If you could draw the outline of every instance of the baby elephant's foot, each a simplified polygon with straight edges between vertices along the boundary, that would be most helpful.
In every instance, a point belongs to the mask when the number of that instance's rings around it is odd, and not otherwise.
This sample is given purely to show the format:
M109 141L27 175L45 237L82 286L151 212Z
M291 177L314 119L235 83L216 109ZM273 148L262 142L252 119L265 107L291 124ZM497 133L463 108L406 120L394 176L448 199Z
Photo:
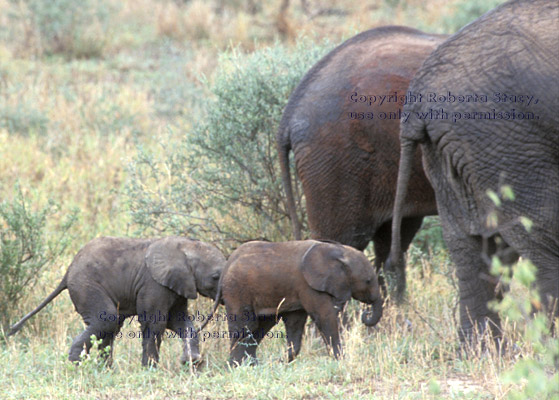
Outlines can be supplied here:
M181 364L192 363L192 365L196 366L200 366L203 362L203 360L199 352L197 351L192 351L189 353L183 353L180 359Z
M237 367L243 365L254 366L258 366L259 362L257 358L253 356L247 355L247 356L240 358L230 358L228 364L232 367Z

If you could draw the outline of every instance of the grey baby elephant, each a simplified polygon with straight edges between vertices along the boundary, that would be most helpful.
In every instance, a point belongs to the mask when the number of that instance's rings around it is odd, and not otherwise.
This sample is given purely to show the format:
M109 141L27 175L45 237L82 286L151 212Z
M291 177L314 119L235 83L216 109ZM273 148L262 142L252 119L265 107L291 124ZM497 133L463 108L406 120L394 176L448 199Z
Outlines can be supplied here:
M110 350L107 355L110 362L114 340L127 317L136 316L141 325L142 350L142 365L156 365L159 359L159 348L165 329L171 329L184 340L184 349L181 359L182 364L188 361L196 362L200 360L198 341L192 322L187 313L187 300L197 298L197 293L215 299L218 282L226 261L222 253L210 244L181 237L168 237L160 239L142 239L102 237L91 241L78 252L59 285L41 304L12 327L8 335L12 335L19 331L25 322L67 288L76 310L82 317L87 328L73 340L69 354L69 361L79 361L83 348L88 352L92 345L90 337L95 335L102 340L100 350L110 345Z

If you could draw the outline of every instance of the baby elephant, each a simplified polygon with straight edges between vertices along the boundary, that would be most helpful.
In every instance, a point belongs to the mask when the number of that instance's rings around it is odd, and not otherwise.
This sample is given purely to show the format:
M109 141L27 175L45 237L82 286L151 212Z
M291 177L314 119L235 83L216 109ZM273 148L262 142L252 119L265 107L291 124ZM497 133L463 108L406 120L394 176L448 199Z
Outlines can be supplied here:
M159 348L165 329L170 329L184 340L184 349L181 359L182 364L188 361L196 362L200 360L197 337L187 313L187 300L197 298L197 292L207 297L215 298L220 276L226 263L225 258L219 250L205 242L178 237L170 237L159 239L142 239L103 237L92 240L78 252L58 287L35 309L12 327L9 335L16 333L28 319L38 312L67 287L76 311L82 316L87 328L74 339L69 354L69 360L75 362L80 360L80 355L84 347L88 353L92 345L90 338L93 334L102 340L99 350L111 345L108 357L110 363L114 339L127 317L136 316L141 325L141 331L137 336L142 338L142 365L156 365L159 358Z
M248 356L255 357L257 345L281 317L285 324L288 347L288 360L292 361L299 353L307 315L314 320L327 345L332 347L334 356L338 358L342 351L339 334L338 313L351 297L373 306L373 312L363 316L362 321L369 326L375 325L381 319L383 302L374 268L363 253L351 247L335 243L308 240L277 243L261 242L251 242L241 245L230 257L221 279L219 290L226 308L231 340L230 364L240 363ZM214 309L220 300L219 293Z

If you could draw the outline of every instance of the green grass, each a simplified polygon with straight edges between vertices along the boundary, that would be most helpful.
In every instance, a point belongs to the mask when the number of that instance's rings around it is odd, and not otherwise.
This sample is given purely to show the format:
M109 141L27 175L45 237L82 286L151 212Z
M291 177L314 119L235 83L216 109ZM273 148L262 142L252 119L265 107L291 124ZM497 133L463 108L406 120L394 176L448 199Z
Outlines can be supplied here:
M182 346L177 338L163 341L159 368L148 370L140 366L141 344L136 335L139 328L136 322L125 325L122 338L115 340L113 368L107 368L98 364L96 352L92 351L90 360L77 368L66 360L71 339L83 329L80 318L72 309L67 294L63 294L49 310L37 316L20 335L12 338L0 350L0 363L6 367L0 383L3 388L3 398L103 398L163 398L177 396L199 399L276 398L286 399L339 398L419 399L432 398L483 399L504 398L513 388L500 382L500 375L514 365L517 357L530 357L530 346L518 339L519 328L515 329L505 323L507 334L522 347L514 355L499 357L493 352L470 352L469 357L457 357L457 328L454 322L456 298L452 283L444 274L436 273L430 264L424 262L423 268L411 268L408 302L400 307L388 305L378 328L366 328L359 321L358 305L350 304L351 326L343 332L344 358L338 362L330 356L313 326L308 324L301 353L294 363L287 364L285 339L265 339L258 350L259 366L227 367L228 340L211 338L200 345L206 362L200 370L193 371L178 362ZM211 303L208 298L191 302L190 309L209 310ZM206 328L210 331L226 331L226 322L213 322ZM283 326L277 325L272 331L283 330Z

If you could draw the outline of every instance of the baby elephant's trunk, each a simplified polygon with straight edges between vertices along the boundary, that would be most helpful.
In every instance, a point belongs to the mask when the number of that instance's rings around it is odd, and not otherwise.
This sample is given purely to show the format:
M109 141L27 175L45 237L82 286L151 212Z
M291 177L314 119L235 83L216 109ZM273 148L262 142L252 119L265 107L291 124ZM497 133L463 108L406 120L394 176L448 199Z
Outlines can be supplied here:
M376 325L382 317L383 309L383 299L381 298L371 303L372 310L364 311L361 318L362 322L367 326L371 327Z

